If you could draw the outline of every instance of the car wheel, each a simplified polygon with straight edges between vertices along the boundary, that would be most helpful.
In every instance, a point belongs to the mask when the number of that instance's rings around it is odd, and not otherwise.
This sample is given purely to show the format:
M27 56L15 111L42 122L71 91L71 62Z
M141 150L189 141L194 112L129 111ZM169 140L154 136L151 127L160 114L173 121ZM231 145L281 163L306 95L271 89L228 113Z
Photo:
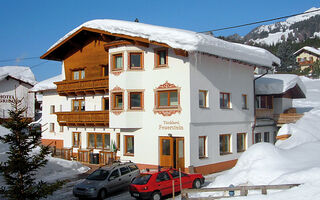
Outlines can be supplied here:
M161 198L161 193L156 191L157 192L153 192L151 198L153 200L160 200Z
M201 187L201 183L199 179L195 179L193 183L193 188L198 189Z
M101 189L98 194L98 199L101 200L105 199L106 197L107 192L106 191L105 189Z

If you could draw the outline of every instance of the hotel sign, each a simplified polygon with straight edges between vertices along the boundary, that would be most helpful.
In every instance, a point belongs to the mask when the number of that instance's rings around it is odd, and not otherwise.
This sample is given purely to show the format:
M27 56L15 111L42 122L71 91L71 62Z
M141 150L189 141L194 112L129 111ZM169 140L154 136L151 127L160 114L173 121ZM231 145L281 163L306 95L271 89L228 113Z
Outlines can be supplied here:
M0 103L10 103L14 98L14 96L12 95L0 95Z
M171 121L163 121L163 123L159 125L159 130L184 130L184 127L180 125L180 122L179 121L175 121L169 120Z

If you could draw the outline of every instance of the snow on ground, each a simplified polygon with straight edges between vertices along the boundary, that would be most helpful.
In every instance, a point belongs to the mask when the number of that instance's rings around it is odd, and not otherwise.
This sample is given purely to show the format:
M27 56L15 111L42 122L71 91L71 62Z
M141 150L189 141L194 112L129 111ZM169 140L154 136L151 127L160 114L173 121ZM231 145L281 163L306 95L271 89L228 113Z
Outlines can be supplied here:
M210 184L206 187L219 187L232 185L258 185L273 184L302 183L300 186L287 190L272 192L267 195L262 195L258 193L252 193L245 197L238 197L233 199L243 199L247 200L256 199L285 200L289 199L294 200L309 200L320 199L320 157L318 152L320 152L320 97L320 80L311 80L303 77L302 80L305 84L307 89L307 96L305 100L295 100L294 105L303 108L307 108L312 110L307 113L295 124L290 124L280 129L279 132L289 132L293 135L287 140L278 142L274 145L267 143L261 143L251 146L239 159L235 167L218 177ZM197 194L204 196L210 195L215 196L222 195L215 193Z
M73 177L79 174L84 173L89 170L89 168L76 161L70 161L49 156L47 156L48 160L48 162L46 166L38 170L37 174L37 178L48 182L54 181L60 179L66 179L72 177ZM8 145L0 142L0 162L4 162L7 158L7 156L5 152L8 151ZM0 126L0 135L2 136L6 134L10 133L10 131L4 127ZM4 180L2 176L0 176L0 185L5 185Z

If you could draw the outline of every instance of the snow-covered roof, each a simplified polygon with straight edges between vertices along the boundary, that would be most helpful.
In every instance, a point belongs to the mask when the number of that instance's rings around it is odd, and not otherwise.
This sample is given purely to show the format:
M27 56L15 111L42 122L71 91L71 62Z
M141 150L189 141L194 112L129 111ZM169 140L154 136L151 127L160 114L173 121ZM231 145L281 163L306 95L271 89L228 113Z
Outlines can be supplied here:
M315 54L319 56L320 56L320 50L316 48L307 46L304 47L295 52L294 55L295 55L303 51L307 51Z
M228 42L211 36L186 30L165 27L141 23L118 20L102 19L98 19L96 20L88 21L79 26L68 33L63 37L57 41L54 45L50 47L45 55L50 51L54 51L58 46L66 41L78 31L84 28L88 28L91 31L96 31L100 32L103 31L110 34L118 34L146 39L150 41L166 44L173 48L186 50L190 52L197 51L207 53L226 58L233 59L265 67L272 67L274 63L280 65L280 59L275 56L267 50L261 48L235 43Z
M58 87L53 83L56 82L62 81L62 74L61 74L59 75L58 75L54 77L44 80L40 82L35 85L33 85L35 86L28 91L32 92L37 92L49 90L54 90Z
M29 67L21 66L4 66L0 67L0 81L1 81L7 77L9 76L18 80L20 80L31 85L35 85L37 82L33 73Z
M306 92L306 90L305 86L299 77L299 76L291 74L267 74L262 77L257 79L255 85L255 91L257 95L260 95L283 94L289 90L297 86L301 89L299 90L304 94L301 96L305 96Z

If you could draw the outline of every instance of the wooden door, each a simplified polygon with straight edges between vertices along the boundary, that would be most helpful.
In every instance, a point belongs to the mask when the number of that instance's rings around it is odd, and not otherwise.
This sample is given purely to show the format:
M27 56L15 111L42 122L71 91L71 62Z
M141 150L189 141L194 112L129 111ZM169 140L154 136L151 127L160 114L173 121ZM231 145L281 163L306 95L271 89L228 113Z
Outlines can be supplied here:
M174 159L173 159L174 154L173 143L174 139L171 137L159 137L160 155L160 166L168 168L173 167L174 167Z
M181 171L184 171L185 162L184 159L184 138L176 138L176 148L175 152L176 160L175 158L176 162L175 167L177 169L181 168Z

